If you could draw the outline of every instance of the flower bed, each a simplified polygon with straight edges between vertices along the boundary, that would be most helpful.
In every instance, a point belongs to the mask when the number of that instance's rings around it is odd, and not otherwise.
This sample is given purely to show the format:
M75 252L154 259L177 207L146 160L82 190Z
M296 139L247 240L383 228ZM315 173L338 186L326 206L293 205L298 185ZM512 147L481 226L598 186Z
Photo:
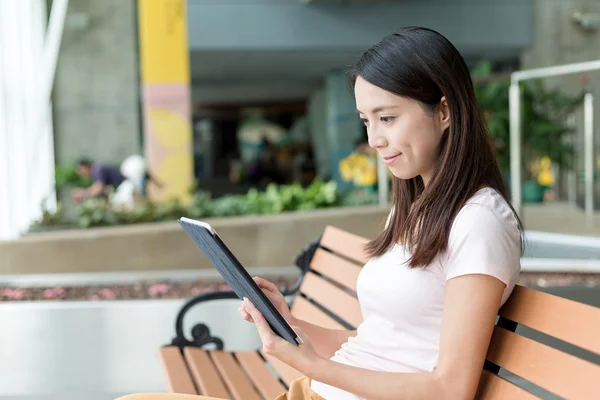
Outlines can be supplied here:
M191 280L189 281L176 281L140 282L129 284L51 287L21 288L0 288L0 302L23 301L90 301L123 300L174 299L184 299L206 292L231 290L229 286L221 281ZM600 288L600 274L546 273L533 273L523 272L518 283L525 286L542 288L551 287L578 286L593 288ZM290 287L296 280L289 278L267 277L279 287Z
M306 211L336 207L374 205L378 202L377 194L371 190L339 191L336 182L323 182L316 179L310 186L304 187L299 184L279 185L270 184L264 192L252 188L246 195L231 195L214 198L208 192L196 191L188 202L184 203L176 199L158 203L154 203L147 199L142 200L130 208L119 208L112 205L105 199L99 198L88 199L77 207L77 221L65 221L61 214L63 209L60 205L54 212L47 209L43 203L43 217L29 228L30 232L69 228L84 228L131 224L149 222L172 221L184 216L197 219L204 218L276 214L292 211Z
M205 292L232 290L225 282L216 280L209 281L205 280L144 282L138 282L129 284L60 286L56 287L12 288L0 288L0 302L23 301L95 301L120 300L180 299L185 299ZM269 279L279 287L288 287L294 283L295 279L274 277Z

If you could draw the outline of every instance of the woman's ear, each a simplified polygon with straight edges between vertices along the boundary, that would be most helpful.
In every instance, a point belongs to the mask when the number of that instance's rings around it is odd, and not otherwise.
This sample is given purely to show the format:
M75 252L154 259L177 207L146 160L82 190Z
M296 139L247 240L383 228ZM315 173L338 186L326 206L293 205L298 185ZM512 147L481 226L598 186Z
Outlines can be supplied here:
M439 113L438 113L440 125L442 132L445 132L450 126L451 121L449 105L445 96L444 95L441 99L439 109Z

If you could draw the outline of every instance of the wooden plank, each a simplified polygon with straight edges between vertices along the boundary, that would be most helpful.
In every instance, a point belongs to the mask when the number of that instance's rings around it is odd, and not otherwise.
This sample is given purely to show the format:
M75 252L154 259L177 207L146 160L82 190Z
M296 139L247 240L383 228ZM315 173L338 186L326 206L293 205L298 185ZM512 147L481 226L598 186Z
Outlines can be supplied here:
M262 356L265 358L281 379L288 387L293 381L303 376L303 374L286 364L272 356L266 354L261 351Z
M216 367L228 388L234 400L263 400L257 392L248 378L245 374L240 365L236 362L231 353L223 351L210 351L210 355Z
M480 382L477 394L475 398L479 400L503 400L507 399L518 400L534 400L540 398L530 393L508 381L503 378L484 370Z
M362 321L362 316L360 306L357 299L329 282L311 272L307 272L300 288L300 291L352 325L356 328Z
M264 399L272 400L287 390L268 368L264 361L256 351L248 351L246 352L239 352L235 353L236 358L257 389Z
M566 299L553 295L517 285L506 303L499 312L501 316L590 351L600 355L600 309L592 306Z
M159 354L160 362L166 377L167 389L170 393L187 394L198 394L179 348L175 346L165 346L160 349Z
M493 334L487 358L492 362L521 377L563 398L576 399L598 399L599 392L598 387L593 385L592 382L600 382L600 366L578 358L509 331L496 327Z
M304 320L311 323L325 328L334 329L347 329L346 327L328 315L316 306L301 296L296 296L291 308L291 314L296 318Z
M363 264L367 262L369 258L364 251L364 246L368 243L368 239L353 234L332 226L327 226L325 229L320 242L321 246L331 250L343 256Z
M361 270L361 267L334 254L319 248L315 253L311 262L311 266L312 270L316 271L345 287L355 292L356 292L356 285L358 276Z
M230 395L221 377L210 358L207 351L203 349L195 347L184 347L184 355L199 390L199 394L215 397L224 398L229 398Z

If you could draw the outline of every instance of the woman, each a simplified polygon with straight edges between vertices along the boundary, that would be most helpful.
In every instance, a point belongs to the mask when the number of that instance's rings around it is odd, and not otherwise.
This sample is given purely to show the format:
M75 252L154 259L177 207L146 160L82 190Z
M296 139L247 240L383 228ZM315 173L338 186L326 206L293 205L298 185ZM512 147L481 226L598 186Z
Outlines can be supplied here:
M510 295L520 272L521 224L506 197L503 181L487 136L485 123L479 114L468 68L456 48L444 37L429 29L409 27L389 36L366 52L351 73L358 112L367 128L369 145L377 151L393 174L394 207L383 232L366 247L372 257L362 270L357 283L357 291L364 319L357 331L339 331L322 328L292 317L283 297L272 283L258 278L258 283L283 315L294 327L305 343L297 347L274 335L262 316L251 303L244 301L239 311L243 318L256 324L265 351L302 372L307 378L296 381L282 399L474 399L498 309ZM140 398L171 399L166 396Z

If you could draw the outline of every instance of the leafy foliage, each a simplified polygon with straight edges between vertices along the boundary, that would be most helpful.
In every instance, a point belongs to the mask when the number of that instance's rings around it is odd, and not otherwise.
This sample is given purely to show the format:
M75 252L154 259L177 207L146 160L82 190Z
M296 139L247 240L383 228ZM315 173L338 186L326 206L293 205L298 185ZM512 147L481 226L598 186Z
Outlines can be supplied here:
M571 96L557 89L547 89L541 80L521 82L522 98L522 131L524 172L528 170L527 166L536 158L547 156L559 167L571 168L574 154L573 140L570 140L575 131L566 124L567 117L575 111L582 103L583 95ZM475 67L472 72L475 81L474 85L478 103L487 123L488 129L494 141L497 157L500 167L504 171L508 170L510 158L509 81L487 79L492 73L491 62L482 62Z
M65 164L55 165L55 185L57 189L59 189L67 185L75 187L86 187L90 186L92 182L90 177L82 177L76 173L76 167L75 163L63 163Z
M190 202L184 205L177 199L160 203L153 203L146 200L129 209L114 209L105 199L95 198L86 200L79 206L77 225L81 228L174 220L183 216L194 218L273 214L284 212L313 210L323 208L342 206L354 206L376 204L378 195L359 191L348 193L339 193L335 182L324 182L317 180L305 188L297 183L289 185L270 185L263 193L252 188L246 195L232 195L212 199L209 193L200 191L196 192ZM47 217L38 223L39 226L53 226L58 224L59 217L53 218Z

